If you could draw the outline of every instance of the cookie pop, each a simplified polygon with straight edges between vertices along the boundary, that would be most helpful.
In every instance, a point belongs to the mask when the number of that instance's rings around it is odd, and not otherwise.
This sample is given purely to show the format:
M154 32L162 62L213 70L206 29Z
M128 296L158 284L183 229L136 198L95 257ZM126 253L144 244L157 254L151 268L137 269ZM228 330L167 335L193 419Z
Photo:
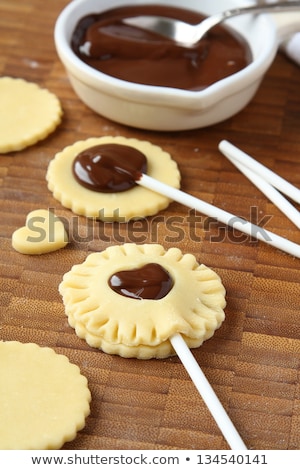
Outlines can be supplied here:
M189 349L198 347L206 340L212 337L216 329L220 327L224 319L225 289L218 275L203 264L199 265L192 254L184 254L176 247L165 250L161 245L155 244L136 245L128 243L123 245L112 246L101 252L90 254L83 263L72 267L71 271L65 274L59 287L70 326L74 328L78 336L86 340L89 345L110 354L117 354L124 357L134 357L139 359L164 358L177 353L229 444L234 449L246 449L244 444Z
M135 139L126 139L122 137L102 137L76 143L58 154L50 163L47 174L48 186L54 196L65 206L79 214L111 221L116 220L122 222L154 214L167 207L172 200L198 211L248 235L294 256L300 259L300 245L202 200L184 192L179 189L180 174L176 164L167 153L147 142L141 142ZM121 145L139 152L144 156L147 172L144 172L144 166L135 166L135 160L130 152L126 154L126 158L114 159L120 150ZM117 176L131 183L130 188L109 190L110 182ZM110 154L109 158L102 158L103 144L108 142L113 144L114 151ZM73 172L76 159L81 158L87 151L90 157L80 164L80 171ZM103 183L102 179L104 175L107 189L103 191ZM89 185L87 189L87 180Z
M65 207L71 209L73 213L101 220L105 222L126 222L132 219L139 219L153 215L168 207L171 201L167 196L152 192L137 185L131 173L137 170L144 172L172 187L176 188L180 187L180 173L176 163L167 152L149 142L120 136L104 136L100 137L92 137L82 141L78 141L58 152L48 166L46 178L48 186L54 197Z

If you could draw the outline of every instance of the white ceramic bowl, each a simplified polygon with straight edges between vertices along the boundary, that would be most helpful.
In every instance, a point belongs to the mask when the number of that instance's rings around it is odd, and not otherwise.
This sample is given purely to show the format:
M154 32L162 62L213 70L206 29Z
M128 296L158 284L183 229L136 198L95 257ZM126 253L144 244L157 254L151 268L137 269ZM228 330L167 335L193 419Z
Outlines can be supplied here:
M91 13L97 13L119 6L124 6L124 0L73 0L65 8L58 17L55 27L54 35L57 52L67 71L72 87L81 100L91 109L109 119L126 125L149 130L169 131L184 130L205 127L218 123L236 114L246 106L255 94L278 49L279 40L277 26L270 15L261 14L254 19L249 14L231 19L227 22L245 37L250 45L253 55L253 62L239 72L216 83L201 91L190 91L132 83L109 76L94 69L83 62L75 55L70 46L70 38L79 19ZM208 15L231 7L245 5L253 2L237 0L215 0L210 2L206 0L187 0L185 7ZM160 0L160 4L182 7L182 0ZM135 5L156 3L152 0L131 0L127 4Z

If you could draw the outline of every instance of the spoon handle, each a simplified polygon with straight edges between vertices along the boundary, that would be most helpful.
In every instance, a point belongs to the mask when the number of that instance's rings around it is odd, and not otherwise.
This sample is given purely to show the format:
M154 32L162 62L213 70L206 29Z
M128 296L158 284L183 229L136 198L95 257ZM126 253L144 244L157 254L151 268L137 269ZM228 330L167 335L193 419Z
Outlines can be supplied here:
M258 13L271 12L273 13L278 12L296 10L294 9L300 8L300 1L285 1L281 2L262 4L258 4L251 6L229 9L220 14L222 20L243 14L250 13Z
M252 13L272 13L294 11L300 9L300 1L288 1L283 2L251 5L251 6L229 9L225 11L208 16L202 20L199 24L193 25L180 20L163 16L143 15L122 19L125 24L152 31L170 39L185 47L192 47L203 38L203 37L210 29L228 19L240 15Z
M204 19L200 24L196 25L193 38L192 38L191 42L194 43L198 42L210 29L228 19L237 16L244 14L253 13L274 13L286 11L291 11L295 10L300 9L300 1L285 1L283 2L272 3L264 4L258 4L250 6L244 7L238 7L214 14Z

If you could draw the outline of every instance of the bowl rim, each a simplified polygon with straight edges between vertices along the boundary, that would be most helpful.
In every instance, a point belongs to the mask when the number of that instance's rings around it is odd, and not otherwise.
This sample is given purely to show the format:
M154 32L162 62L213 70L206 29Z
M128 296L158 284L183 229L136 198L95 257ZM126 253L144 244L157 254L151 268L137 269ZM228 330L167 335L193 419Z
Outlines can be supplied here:
M272 63L278 48L276 30L276 26L270 14L259 14L260 20L269 28L270 38L270 47L265 49L264 53L242 70L211 85L203 90L195 91L149 85L130 82L113 77L95 69L81 61L72 50L67 36L66 25L70 17L85 4L87 0L74 0L65 6L56 20L54 28L54 40L57 52L68 73L81 82L86 84L95 89L114 96L119 96L135 102L152 103L157 102L172 107L180 107L192 109L206 108L225 98L237 93L261 80L264 74ZM81 17L95 11L96 5L94 10L89 7L85 12L81 12L76 18L76 22ZM102 12L100 4L98 10ZM175 102L170 101L171 97Z

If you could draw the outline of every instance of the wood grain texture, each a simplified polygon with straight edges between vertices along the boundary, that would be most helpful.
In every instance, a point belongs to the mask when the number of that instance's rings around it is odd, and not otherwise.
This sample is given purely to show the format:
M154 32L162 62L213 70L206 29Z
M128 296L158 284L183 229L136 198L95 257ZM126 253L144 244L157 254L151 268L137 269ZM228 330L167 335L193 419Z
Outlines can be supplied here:
M88 379L93 398L85 429L80 432L74 441L65 445L64 449L229 449L227 444L191 382L178 358L144 361L110 356L91 348L76 336L68 325L57 287L63 275L73 264L82 262L90 252L104 249L110 245L126 242L158 242L166 247L177 246L184 252L189 252L220 274L227 291L226 321L213 337L193 353L240 433L249 449L300 449L300 260L231 230L201 215L190 212L179 204L173 202L167 210L141 224L134 222L122 225L87 222L84 217L76 217L54 200L46 185L45 176L48 164L57 151L79 139L104 135L119 135L148 140L170 152L179 165L182 176L182 189L209 202L248 219L299 243L299 231L243 176L219 153L217 147L220 140L227 139L296 185L300 188L300 68L279 53L252 102L239 114L223 123L204 129L172 133L160 133L134 129L111 122L97 115L82 104L72 90L64 69L55 52L53 34L54 22L67 0L51 0L51 8L43 9L39 0L0 0L0 74L27 79L47 88L58 96L64 109L63 123L45 140L20 152L0 156L0 276L0 339L33 342L54 348L79 366ZM11 236L14 230L23 225L28 212L40 208L53 208L58 216L62 217L71 237L71 243L62 251L34 257L19 254L11 247Z

